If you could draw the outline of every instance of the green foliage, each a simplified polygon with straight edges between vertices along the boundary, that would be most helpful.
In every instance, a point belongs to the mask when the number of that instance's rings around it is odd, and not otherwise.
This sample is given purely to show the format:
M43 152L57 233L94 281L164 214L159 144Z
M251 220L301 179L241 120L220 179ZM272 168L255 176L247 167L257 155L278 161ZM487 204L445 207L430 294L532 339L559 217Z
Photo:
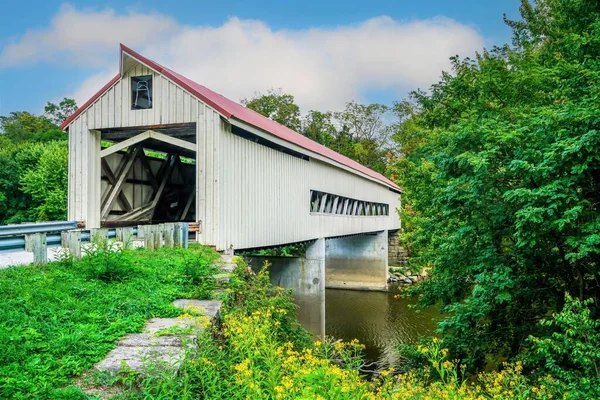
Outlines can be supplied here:
M171 317L179 315L181 311L170 305L175 298L187 298L196 291L197 281L211 281L215 270L206 260L215 260L216 254L209 250L162 249L158 251L140 250L124 250L118 255L120 262L130 267L126 279L90 279L89 267L96 255L72 262L65 258L63 263L50 263L45 270L31 266L10 268L0 271L0 350L0 398L28 399L33 398L86 398L80 392L68 386L74 377L86 371L99 361L115 346L115 342L125 334L139 331L147 319L158 316ZM207 267L202 272L198 271L194 282L184 272L190 257L195 257L199 264Z
M64 220L67 218L66 212L68 181L68 148L64 142L51 142L46 144L38 144L34 151L39 153L39 157L34 165L28 168L24 169L20 176L21 191L31 198L28 211L32 214L34 219L43 221Z
M536 370L538 375L543 377L547 374L552 380L544 379L565 399L585 399L600 398L600 321L591 317L592 299L581 301L566 295L564 309L559 313L554 315L552 319L542 320L541 325L550 328L551 334L544 337L530 337L531 349L524 357Z
M36 116L26 112L14 112L6 116L0 116L0 163L3 167L0 171L0 224L55 220L66 220L68 147L66 142L67 136L54 122L59 123L61 119L78 108L72 99L64 99L58 106L50 103L46 106L47 116Z
M30 141L45 142L55 140L67 140L66 134L50 120L44 117L39 117L23 111L21 112L13 112L6 116L0 116L0 134L15 144Z
M136 272L132 259L125 245L102 237L94 237L90 246L83 249L85 256L80 262L80 268L86 275L88 279L95 279L110 283L110 282L123 281L133 276Z
M251 251L245 252L243 251L239 254L245 257L258 256L288 257L301 257L305 255L306 251L306 244L299 244L297 245L291 245L274 248L267 249L263 249L256 251Z
M58 126L59 126L65 121L74 113L77 111L78 107L74 99L64 98L58 103L60 104L55 104L49 101L44 108L45 113L45 117L49 119L53 123Z
M389 154L394 151L394 142L390 140L392 133L392 125L387 120L390 116L390 110L387 106L380 104L363 105L352 101L347 103L345 109L339 112L324 112L311 110L304 118L300 119L300 109L295 103L292 95L271 89L267 94L262 95L257 93L253 99L245 99L241 102L251 109L297 132L301 132L313 140L381 173L385 173Z
M296 317L297 307L294 302L291 290L285 290L279 287L275 287L270 283L268 271L269 264L267 262L259 273L255 274L243 260L239 259L234 278L230 284L228 301L224 305L225 313L229 310L240 309L247 315L268 308L283 310L272 315L277 318L279 328L275 332L280 342L291 342L297 347L304 347L310 344L310 335L299 323Z
M253 99L242 99L242 104L258 113L279 123L295 131L300 131L301 127L300 116L300 109L294 102L294 98L292 95L283 93L281 89L277 90L271 89L265 94L256 93Z
M520 399L550 399L555 393L552 388L529 384L523 374L521 363L506 364L502 371L480 374L471 383L461 378L465 371L459 363L448 358L448 350L443 348L440 340L435 339L416 349L427 363L424 369L401 374L391 370L381 371L369 381L360 375L359 367L362 363L362 347L356 339L348 343L331 339L313 342L303 335L289 334L295 330L302 331L293 315L295 306L288 292L270 285L266 268L255 276L240 260L225 308L220 312L222 324L199 334L197 341L198 347L188 352L178 374L160 372L159 368L149 364L150 371L157 371L144 377L125 375L118 381L124 391L124 397L130 399L321 399L395 399L400 400L445 399L470 400L515 398Z
M414 92L411 101L399 105L404 116L397 136L407 141L390 171L405 189L403 216L404 238L412 252L411 262L418 267L432 267L431 276L415 289L423 305L438 303L449 316L439 323L439 329L453 356L464 358L471 367L482 367L486 362L485 356L512 357L519 353L530 334L543 339L552 333L549 327L536 322L563 308L565 291L583 298L599 298L600 222L598 215L600 176L600 108L600 65L599 61L600 13L596 1L539 0L532 6L523 1L523 21L509 23L514 29L514 47L497 47L477 55L475 60L453 58L453 74L444 73L440 81L427 92ZM593 320L599 316L595 305L591 313Z
M19 223L29 221L39 221L62 220L66 219L66 211L68 182L67 177L68 151L66 143L62 142L35 143L27 142L16 145L10 145L0 149L0 163L3 167L0 171L0 199L5 200L0 202L0 224Z

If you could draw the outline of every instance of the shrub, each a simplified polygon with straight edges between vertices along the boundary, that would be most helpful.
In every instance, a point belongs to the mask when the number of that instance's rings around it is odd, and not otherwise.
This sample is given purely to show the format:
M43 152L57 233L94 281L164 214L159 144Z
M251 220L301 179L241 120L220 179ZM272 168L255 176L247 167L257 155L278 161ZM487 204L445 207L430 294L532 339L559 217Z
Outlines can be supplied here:
M564 309L550 319L542 320L540 324L552 330L551 334L545 337L530 337L531 348L524 358L531 366L536 368L541 380L552 386L566 399L600 398L600 321L592 318L590 309L593 299L584 300L574 299L566 293Z
M130 277L135 271L132 260L132 254L133 250L128 249L120 243L99 237L94 237L90 246L83 249L85 256L79 264L80 268L85 272L90 279L97 279L105 282L122 281Z

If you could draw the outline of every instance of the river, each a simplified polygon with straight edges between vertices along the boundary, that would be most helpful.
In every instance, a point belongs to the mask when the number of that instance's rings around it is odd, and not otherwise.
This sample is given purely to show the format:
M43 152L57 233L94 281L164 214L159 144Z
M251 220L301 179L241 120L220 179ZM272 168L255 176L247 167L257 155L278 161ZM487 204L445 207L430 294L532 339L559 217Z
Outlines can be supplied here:
M415 344L421 335L431 335L435 328L435 321L440 318L439 312L434 308L420 311L416 311L408 306L415 304L415 299L393 298L397 291L387 292L375 292L327 289L325 300L325 318L315 318L315 314L320 314L318 307L308 306L301 301L298 302L300 309L298 315L300 322L310 331L317 336L322 334L323 326L326 335L348 341L353 339L357 339L366 346L365 357L367 362L377 361L386 366L396 366L399 360L397 349L399 344Z

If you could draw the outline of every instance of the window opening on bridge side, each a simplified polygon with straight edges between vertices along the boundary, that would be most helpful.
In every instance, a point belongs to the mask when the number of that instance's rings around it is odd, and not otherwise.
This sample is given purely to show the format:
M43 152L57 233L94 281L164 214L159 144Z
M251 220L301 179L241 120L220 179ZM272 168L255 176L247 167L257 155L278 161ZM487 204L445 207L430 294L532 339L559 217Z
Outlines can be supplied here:
M389 216L389 204L372 202L355 199L315 190L310 190L310 213L317 213L355 216Z

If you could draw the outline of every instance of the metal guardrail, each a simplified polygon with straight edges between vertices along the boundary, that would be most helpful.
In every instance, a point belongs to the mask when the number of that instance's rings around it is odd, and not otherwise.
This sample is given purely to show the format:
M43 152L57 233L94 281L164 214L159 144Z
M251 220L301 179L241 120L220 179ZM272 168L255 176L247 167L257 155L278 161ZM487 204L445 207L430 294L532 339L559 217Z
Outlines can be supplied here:
M68 230L76 229L78 225L77 221L59 221L57 222L31 223L0 226L0 238L8 236L21 236L26 234L39 233L61 232Z
M25 235L36 233L47 233L46 238L46 242L48 247L60 246L61 242L61 232L71 230L77 228L77 222L57 222L53 223L28 224L18 225L12 225L0 227L0 251L25 250ZM88 231L81 231L81 242L89 242L92 234ZM112 238L116 237L116 229L108 229L108 238ZM137 226L133 230L133 234L137 236ZM48 232L60 232L58 233L52 233L48 234ZM23 227L23 229L19 229L16 227ZM39 229L34 228L39 227Z
M75 221L67 221L65 222L50 222L15 225L0 226L0 253L10 251L21 250L25 250L26 246L26 236L38 233L46 233L46 246L51 247L60 246L62 241L62 232L77 229L78 223ZM181 223L181 246L188 248L189 228L189 223ZM92 234L89 230L81 230L81 242L90 242ZM108 239L116 237L118 228L106 228ZM138 227L131 227L133 236L139 238Z

